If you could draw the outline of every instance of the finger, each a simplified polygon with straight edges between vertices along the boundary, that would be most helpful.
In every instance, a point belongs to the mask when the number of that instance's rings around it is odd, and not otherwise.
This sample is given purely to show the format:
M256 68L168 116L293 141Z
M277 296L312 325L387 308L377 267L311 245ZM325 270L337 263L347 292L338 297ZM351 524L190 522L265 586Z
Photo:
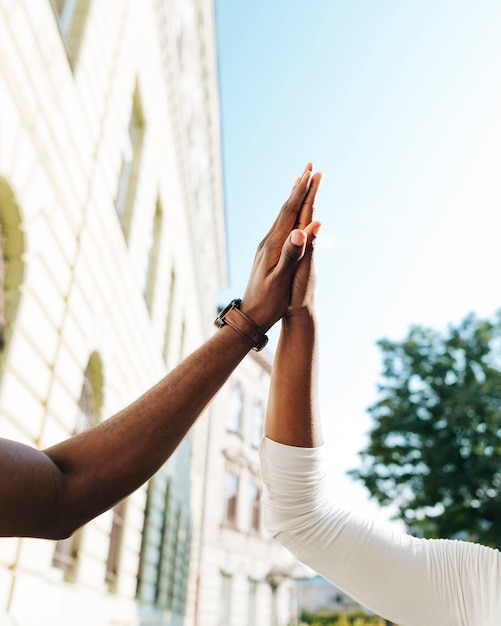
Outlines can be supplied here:
M302 174L296 178L293 186L289 195L289 199L292 194L300 181L304 172L313 170L313 164L310 162L308 162L305 167Z
M288 199L284 204L276 220L272 229L273 235L280 237L286 237L294 227L297 220L303 202L310 186L313 175L311 169L306 169Z
M305 234L306 232L307 239L307 243L311 243L317 236L322 226L321 222L317 221L312 221L304 230Z
M315 202L316 196L322 182L323 177L323 173L319 172L313 175L311 182L300 211L296 225L296 228L304 230L308 224L312 222L315 210Z
M305 298L308 299L308 291L314 288L315 273L314 264L314 247L315 239L321 227L320 222L312 222L305 231L307 238L307 242L304 254L300 261L294 266L296 268L292 285L290 305L293 306L300 305L305 302Z
M284 274L291 277L297 265L297 263L304 255L307 243L308 235L303 231L297 229L292 231L282 247L281 254L275 270L279 275Z
M305 233L306 237L306 241L305 250L303 254L302 259L311 258L315 246L316 238L321 228L321 222L315 221L309 224L304 231L299 231Z
M303 200L309 187L312 174L313 165L308 163L301 177L296 178L297 182L292 189L288 199L285 202L263 241L273 236L285 239L290 232L294 227Z
M301 176L297 177L291 190L290 196L291 195L301 179Z
M315 221L310 223L304 231L307 236L307 241L304 256L311 256L312 258L316 243L316 239L321 228L321 222Z

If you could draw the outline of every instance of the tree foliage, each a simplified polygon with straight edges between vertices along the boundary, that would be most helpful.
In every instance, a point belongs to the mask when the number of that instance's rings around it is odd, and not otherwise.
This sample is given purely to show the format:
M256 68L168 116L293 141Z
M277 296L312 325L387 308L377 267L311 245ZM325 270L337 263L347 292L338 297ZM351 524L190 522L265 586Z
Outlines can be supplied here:
M418 326L411 328L406 339L402 343L382 340L378 343L383 353L383 380L379 387L379 400L368 410L375 421L367 448L361 452L362 467L350 473L363 481L370 492L381 504L393 503L407 526L425 536L463 538L499 547L501 539L501 310L493 321L483 320L470 313L457 327L450 326L445 334Z
M387 622L380 617L374 615L370 615L361 610L348 612L332 611L326 611L314 614L303 612L301 615L301 624L312 626L386 626Z

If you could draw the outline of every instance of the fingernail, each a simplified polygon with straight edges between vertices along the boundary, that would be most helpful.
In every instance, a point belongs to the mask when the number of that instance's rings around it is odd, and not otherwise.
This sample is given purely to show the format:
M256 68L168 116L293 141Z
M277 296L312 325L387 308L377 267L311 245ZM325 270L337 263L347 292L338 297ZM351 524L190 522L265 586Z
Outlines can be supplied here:
M312 231L313 236L316 237L321 229L322 225L320 222L318 222L313 226Z
M291 241L294 245L298 246L302 246L304 242L304 240L303 231L298 230L294 230L291 235Z

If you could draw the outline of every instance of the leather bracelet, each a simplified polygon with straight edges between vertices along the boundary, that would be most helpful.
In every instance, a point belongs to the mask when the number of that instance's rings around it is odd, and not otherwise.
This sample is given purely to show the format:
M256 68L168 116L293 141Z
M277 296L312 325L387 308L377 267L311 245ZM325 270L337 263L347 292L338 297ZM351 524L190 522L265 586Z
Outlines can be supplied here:
M256 351L262 350L268 342L268 338L264 331L259 327L244 313L240 309L241 299L234 299L223 309L214 322L217 327L220 328L225 325L229 325L252 344L252 348Z

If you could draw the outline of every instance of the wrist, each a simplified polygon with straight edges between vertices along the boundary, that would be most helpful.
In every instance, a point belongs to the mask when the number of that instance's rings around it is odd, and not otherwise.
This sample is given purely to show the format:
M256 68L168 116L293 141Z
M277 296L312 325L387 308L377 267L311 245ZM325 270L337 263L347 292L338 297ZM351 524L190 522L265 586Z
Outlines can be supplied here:
M317 321L315 312L311 309L304 307L288 310L286 315L282 319L282 331L292 338L294 337L302 341L310 341L315 339L317 327Z
M215 324L219 329L226 325L231 327L250 343L252 347L255 351L260 351L265 347L268 341L265 331L254 322L245 312L241 310L241 299L234 299L224 308L215 320Z
M272 314L268 311L265 305L261 304L258 306L249 304L250 299L246 299L244 294L240 304L240 310L246 315L265 333L271 328L280 317Z
M300 306L289 306L283 318L283 323L302 324L310 324L316 322L316 314L314 304L313 302Z

